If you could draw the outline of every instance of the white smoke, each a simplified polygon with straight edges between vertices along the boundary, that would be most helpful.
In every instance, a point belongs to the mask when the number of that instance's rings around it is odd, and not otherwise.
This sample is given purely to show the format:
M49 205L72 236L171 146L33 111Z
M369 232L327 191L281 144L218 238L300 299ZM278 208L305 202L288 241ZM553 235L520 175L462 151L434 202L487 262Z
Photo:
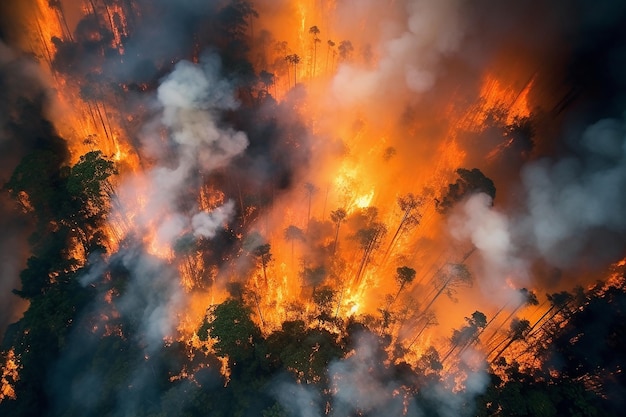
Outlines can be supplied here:
M619 259L625 246L626 221L623 214L626 209L626 127L623 120L604 119L588 127L580 136L577 142L578 152L558 160L543 159L526 165L521 172L525 200L511 213L505 214L492 207L490 198L482 193L472 196L459 205L449 220L450 233L455 239L471 241L480 253L480 284L494 295L498 288L508 291L504 280L509 279L520 287L527 285L532 264L539 260L559 269L571 269L584 264L604 266ZM496 298L500 303L504 298Z
M315 387L296 383L289 380L285 380L276 384L273 389L273 393L276 397L286 412L289 417L318 417L323 415L321 408L321 396Z
M372 68L347 61L340 65L333 82L333 89L336 98L341 103L348 105L356 104L364 100L379 99L397 92L423 93L434 86L437 76L438 65L443 57L457 50L463 37L465 23L461 15L461 2L457 0L434 1L430 0L411 0L397 3L397 14L386 16L387 10L380 10L380 3L366 3L371 8L370 12L381 19L376 21L378 26L372 28L373 31L381 30L380 38L375 48L379 60ZM385 5L386 9L395 6Z
M493 207L492 198L484 193L478 193L470 197L454 210L448 221L448 226L451 236L459 241L470 241L478 251L481 261L478 266L482 269L476 272L479 277L478 283L484 293L489 295L490 299L498 304L505 303L513 298L517 298L519 294L508 285L507 281L514 282L518 288L527 285L527 265L525 261L517 256L508 217Z
M437 409L439 415L450 417L471 416L474 411L474 399L484 391L489 381L483 356L469 348L461 359L461 365L464 376L464 389L460 391L453 389L458 381L437 381L433 379L427 384L418 386L421 394L416 396L414 384L415 380L401 380L394 372L394 366L385 365L387 357L377 337L370 333L360 333L356 338L354 349L344 358L331 362L326 370L330 383L330 389L325 391L327 414L333 416L360 415L374 415L420 417L427 414L427 410ZM323 407L323 395L314 389L314 386L282 380L274 385L273 393L289 417L310 417L324 415L320 411Z
M173 267L169 266L163 261L157 258L141 253L128 252L122 255L121 262L130 272L132 278L127 285L117 304L120 313L137 321L140 327L138 334L144 339L146 349L150 354L162 346L164 337L172 334L177 323L176 311L180 309L183 298L183 291L177 278L177 273Z
M194 195L201 184L202 175L222 166L245 150L248 142L244 133L219 126L220 112L237 108L233 86L220 76L220 62L218 57L209 55L202 58L199 64L183 61L177 64L171 74L165 77L157 92L158 106L161 110L158 121L147 124L141 139L153 167L129 176L118 189L116 206L119 210L112 219L125 224L133 238L142 238L152 230L150 245L155 249L169 248L187 232L199 238L213 238L234 214L234 203L229 201L209 212L201 211L196 201L184 201L185 196ZM162 343L163 338L173 332L176 319L175 312L184 297L175 266L137 250L123 250L117 256L131 275L118 303L121 314L137 319L148 350L156 350ZM88 274L83 283L91 282L94 274ZM96 264L94 271L100 271Z
M234 202L230 199L228 202L221 206L210 212L200 212L193 216L191 222L194 236L199 237L210 238L214 237L218 229L223 226L232 215L234 211Z
M173 71L164 78L157 92L158 104L161 110L159 122L153 122L147 125L141 138L143 150L156 162L154 167L127 180L119 192L121 204L125 212L133 212L138 204L142 209L133 216L133 227L141 229L157 228L156 245L160 247L170 245L185 232L191 232L196 236L212 238L220 226L227 222L234 210L234 204L229 202L209 213L181 208L180 197L190 188L199 186L199 180L203 175L223 166L245 150L248 144L246 134L219 125L219 113L234 109L238 106L231 83L221 77L219 56L206 55L196 64L186 61L178 62ZM164 130L168 135L163 137Z
M351 415L355 412L376 415L382 412L389 416L416 416L413 402L399 383L390 378L389 371L383 364L379 345L375 337L370 334L361 334L358 339L354 350L354 354L343 360L331 363L328 369L329 376L333 385L333 415ZM405 401L411 402L411 406L406 406ZM405 407L409 412L405 414Z
M598 232L607 237L603 241L593 242L599 256L603 250L610 251L615 242L609 239L612 233L622 234L626 229L626 221L623 215L626 205L626 159L624 155L626 144L626 131L623 120L604 119L587 128L581 137L580 144L582 148L580 157L569 157L556 162L544 160L531 164L523 170L522 177L528 196L528 213L522 224L529 238L542 257L555 266L563 268L569 267L589 244L594 233Z
M89 268L79 280L84 285L92 285L107 271L120 266L129 273L124 278L123 289L113 303L125 324L129 322L135 341L144 351L132 368L128 381L121 384L117 407L120 415L137 414L144 400L140 397L152 389L154 371L146 360L163 348L165 338L174 334L179 320L177 314L185 301L186 294L181 285L177 267L166 260L147 254L144 247L133 239L143 240L150 230L151 245L160 248L169 248L186 233L199 238L212 239L233 215L235 206L231 200L211 211L202 211L195 201L183 201L186 196L196 194L203 175L225 165L244 150L248 143L245 134L220 125L219 117L223 111L235 109L237 105L232 85L221 77L219 58L206 55L198 65L184 61L177 64L172 73L165 77L157 92L157 102L152 106L159 110L157 118L144 126L141 139L143 155L150 168L128 175L116 191L115 211L111 217L116 226L125 225L130 241L108 259L95 255L89 258ZM70 361L94 347L90 344L74 343L68 350L65 360ZM94 317L103 317L97 325L104 328L110 306L96 302L93 308L105 312ZM73 387L73 395L82 395L82 387ZM90 397L83 405L89 409L95 401ZM84 380L90 386L99 383L99 379ZM132 387L136 395L129 395L127 387Z

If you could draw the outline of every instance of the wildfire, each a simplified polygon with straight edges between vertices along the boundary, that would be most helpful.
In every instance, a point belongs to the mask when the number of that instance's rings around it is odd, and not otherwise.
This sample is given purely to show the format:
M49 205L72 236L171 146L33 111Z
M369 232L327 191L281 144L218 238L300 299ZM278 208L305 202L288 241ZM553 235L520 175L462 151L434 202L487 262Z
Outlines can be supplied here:
M63 18L62 2L37 1L37 9L29 23L28 49L47 64L47 71L56 92L57 107L52 117L61 136L67 139L73 163L86 152L97 149L120 165L120 177L111 185L113 206L105 231L110 252L115 252L126 237L135 236L142 240L147 252L177 269L186 304L177 315L177 338L196 348L212 349L195 334L209 306L218 304L233 294L226 290L228 284L241 284L241 297L250 306L264 334L279 329L285 320L306 319L311 327L321 322L364 316L383 330L391 329L394 346L406 350L405 357L418 360L431 345L448 347L452 326L463 325L461 309L466 307L438 298L442 293L454 298L455 291L436 281L451 259L467 259L466 248L449 245L444 234L445 220L438 214L433 197L453 181L456 169L463 166L468 154L460 140L462 134L483 132L494 119L506 126L532 115L530 95L535 80L532 75L522 88L489 70L484 74L479 92L470 105L450 104L446 110L429 112L426 104L414 103L404 108L382 102L369 106L367 102L331 107L336 58L341 40L334 36L351 34L333 24L334 1L292 1L296 24L279 26L274 45L262 44L251 34L252 53L260 55L255 72L270 74L264 92L273 90L280 105L292 106L313 133L311 168L302 167L296 178L308 181L291 193L276 197L264 213L238 189L238 203L231 202L225 187L213 178L201 178L198 194L176 201L193 215L216 213L228 206L239 206L218 222L217 230L232 228L235 242L244 242L238 252L224 256L225 271L207 261L205 250L195 245L193 227L156 196L166 180L178 174L178 167L159 179L151 178L155 163L148 158L141 160L132 137L141 115L124 114L118 95L102 87L106 83L64 76L54 55L70 41L75 28ZM91 16L111 32L110 47L125 59L125 40L133 31L126 2L83 3L82 16ZM378 51L345 39L341 59L342 68L376 68L384 47ZM500 328L511 318L499 317L497 331L477 334L459 350L466 352L497 346L507 343ZM2 397L13 398L12 383L18 376L19 362L9 350L2 378ZM403 266L419 270L418 279L402 282L396 271ZM500 311L523 312L538 320L549 307L528 314L528 308L507 306ZM258 24L263 30L284 16L260 17ZM86 263L84 248L76 243L70 255ZM246 237L255 233L262 237L251 248L246 247ZM122 334L119 328L105 324L105 335ZM221 357L223 376L229 378L228 359ZM438 328L431 315L437 312L446 325ZM512 139L493 150L486 158L494 158ZM30 206L27 194L19 197L25 209ZM184 370L177 378L189 377L191 370ZM88 31L81 35L90 38L99 34ZM116 86L127 94L129 86ZM92 73L103 77L102 68ZM109 304L114 295L107 293Z
M0 402L6 399L15 399L14 385L19 379L19 368L20 370L19 358L15 354L14 350L10 349L5 355L2 366L0 378Z

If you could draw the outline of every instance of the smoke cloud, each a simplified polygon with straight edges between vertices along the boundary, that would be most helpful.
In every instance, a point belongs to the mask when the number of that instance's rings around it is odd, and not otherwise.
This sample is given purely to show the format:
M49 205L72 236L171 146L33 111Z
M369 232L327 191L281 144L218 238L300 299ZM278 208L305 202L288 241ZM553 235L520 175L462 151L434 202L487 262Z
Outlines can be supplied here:
M489 296L494 305L500 305L519 297L518 292L510 286L512 282L517 289L528 285L529 267L528 261L520 257L513 242L513 238L508 217L494 208L492 198L482 192L471 196L465 201L460 204L448 220L448 226L451 236L458 241L470 241L479 253L480 259L476 273L478 277L478 283L485 296Z
M568 155L561 158L543 158L525 165L522 170L523 201L507 215L492 207L491 199L483 194L474 195L464 202L448 222L451 234L455 239L471 241L479 251L482 259L481 283L488 292L507 287L505 279L509 279L519 287L528 285L533 263L539 261L559 269L572 271L578 269L594 271L620 259L626 243L626 222L622 214L626 208L626 161L624 157L626 142L624 121L616 119L603 119L590 126L572 140L573 148Z
M91 270L92 275L106 271L114 275L114 280L126 279L122 287L124 291L112 301L104 301L104 293L97 296L77 323L61 356L48 375L49 382L47 386L54 407L60 415L68 410L85 415L97 415L103 404L102 395L111 395L110 387L102 388L112 378L118 378L116 372L126 376L113 390L115 398L109 398L107 406L116 415L136 414L145 406L146 398L153 398L156 404L159 400L159 387L154 375L165 363L163 356L164 338L172 336L179 321L177 315L186 300L176 268L163 260L146 254L140 246L113 255L105 264L95 263ZM94 361L94 355L110 362L108 367L98 366ZM99 282L97 288L106 288L112 284ZM130 370L129 372L119 372L119 367ZM108 353L102 349L110 343ZM110 335L111 329L120 334ZM115 341L120 336L124 342Z
M626 186L626 161L624 157L625 136L624 122L620 120L604 119L588 127L579 139L579 156L573 156L554 161L540 160L526 167L522 174L523 183L528 195L528 216L521 225L528 226L529 237L541 256L556 267L565 268L577 264L581 257L592 265L616 261L624 248L626 224L623 214L626 204L624 193Z
M360 333L355 336L354 348L342 359L331 362L326 372L330 382L329 395L323 395L309 386L283 380L274 384L272 391L290 417L305 417L322 415L321 410L326 406L330 416L341 416L357 414L419 417L434 414L447 417L471 416L474 411L473 402L476 396L484 392L488 383L488 378L482 356L472 351L467 351L462 359L464 386L463 390L455 390L455 381L434 380L424 386L411 387L416 381L403 379L399 370L392 365L386 365L388 358L379 339L371 333ZM413 389L419 390L417 397Z
M22 157L38 147L47 146L44 138L54 134L53 130L48 120L51 104L50 96L47 82L38 65L31 59L10 47L0 37L0 88L3 92L0 98L0 187L4 187ZM32 224L22 213L18 213L17 206L9 197L5 191L0 197L0 226L3 231L0 237L0 306L0 341L8 324L16 320L27 305L10 292L20 287L19 272L24 268L28 252L26 237L31 230Z
M117 191L113 221L121 221L133 230L117 253L107 259L91 256L89 268L79 279L83 285L106 289L110 285L104 277L113 274L116 281L125 280L112 305L101 300L106 294L100 294L86 313L50 377L52 386L59 386L65 378L74 381L68 392L52 392L58 410L72 409L89 414L98 411L94 407L102 401L87 393L111 377L80 369L79 364L103 343L101 337L112 318L123 324L120 331L129 333L140 350L129 353L126 366L130 367L129 379L121 382L113 407L115 415L137 414L148 397L154 396L156 404L160 402L158 381L154 381L155 367L163 367L161 355L165 338L174 336L180 319L179 314L189 300L182 287L177 264L148 254L149 250L169 250L186 232L203 239L211 239L225 226L234 214L234 202L230 200L210 211L202 211L196 201L184 201L192 188L194 197L202 183L200 178L225 165L246 149L248 142L245 134L222 126L219 117L222 112L237 108L232 85L221 77L219 57L206 54L197 65L183 60L160 83L153 106L157 111L156 119L145 126L141 139L147 160L152 162L150 168L130 175ZM80 331L87 324L96 329L93 334ZM150 241L143 242L142 236L154 232Z
M407 93L422 93L432 88L436 82L439 62L446 56L455 52L460 45L465 24L461 16L460 2L456 0L448 0L437 2L419 0L398 2L380 9L378 4L369 4L366 9L377 14L377 26L370 28L378 35L373 54L378 58L374 65L360 65L347 61L348 54L342 54L345 61L339 65L332 87L336 100L345 105L353 105L364 100L383 100L389 95L399 94L404 98ZM353 17L352 6L346 3L338 6L338 14Z
M185 61L179 62L171 73L164 78L157 91L157 105L160 110L159 122L147 124L141 136L142 147L148 159L153 159L155 166L130 178L121 188L118 201L123 208L121 215L125 216L140 207L140 211L133 219L133 225L146 229L156 226L156 247L167 247L185 232L190 231L196 236L213 237L220 226L224 225L233 213L234 203L230 201L210 212L202 212L192 203L181 203L181 198L188 195L188 189L202 186L201 178L216 169L223 167L246 149L248 142L246 135L231 128L221 127L218 119L220 112L236 109L238 104L234 97L232 84L220 77L221 64L218 56L205 54L198 65ZM162 129L166 129L167 137L163 137Z

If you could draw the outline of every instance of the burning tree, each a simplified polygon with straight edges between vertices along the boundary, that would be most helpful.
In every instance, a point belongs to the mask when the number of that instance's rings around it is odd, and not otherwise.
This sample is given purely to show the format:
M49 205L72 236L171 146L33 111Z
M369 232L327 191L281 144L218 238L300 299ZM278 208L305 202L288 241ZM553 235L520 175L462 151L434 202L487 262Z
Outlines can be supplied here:
M347 40L342 40L339 44L338 48L340 57L342 61L346 61L350 59L354 50L354 47L351 41Z
M412 268L406 266L402 266L397 268L396 273L396 280L399 286L398 291L393 299L394 303L398 297L405 286L411 284L414 280L416 275L416 271Z
M313 37L313 47L314 51L313 62L313 69L312 73L314 77L316 73L316 64L317 60L316 58L317 44L321 42L321 41L318 36L320 32L319 28L317 26L313 26L309 28L309 32Z
M397 203L402 212L402 217L398 226L390 242L386 252L385 257L390 253L400 235L404 232L419 224L421 216L420 212L414 212L424 204L424 199L417 197L411 193L397 197Z
M428 312L432 306L441 295L445 294L452 298L459 288L471 286L472 284L472 276L467 267L463 264L446 263L445 265L438 270L433 280L433 284L436 291L428 303L423 310L424 313Z
M380 246L382 238L386 232L386 226L380 222L373 221L368 226L357 231L354 237L357 241L362 252L361 260L355 278L357 282L360 280L367 266L371 260L371 257L374 251Z
M530 322L525 319L521 319L514 318L510 324L510 328L508 338L499 343L487 354L487 358L500 346L505 343L503 347L498 351L493 360L493 362L497 361L500 356L516 341L523 340L530 331Z
M268 283L267 278L267 270L266 272L267 265L272 259L271 249L271 245L268 243L257 246L252 252L255 257L260 261L263 273L265 285Z
M477 336L486 325L487 323L487 319L483 312L476 311L469 317L465 317L467 324L461 328L453 330L453 333L450 339L451 346L449 350L442 360L443 363L455 350L459 348L463 349L470 344L478 342Z
M294 258L294 244L297 240L301 242L305 241L305 235L303 230L294 225L291 225L284 230L284 238L291 243L291 261L293 266Z
M456 204L472 194L484 193L491 197L492 200L495 199L496 189L492 180L487 177L477 168L470 170L463 168L458 168L455 173L459 176L456 182L449 184L447 189L441 198L435 200L437 210L441 213L446 213Z
M335 225L336 230L333 245L333 252L332 250L333 256L336 252L337 245L339 234L339 230L341 225L345 220L347 214L346 210L342 208L338 208L338 209L331 212L330 215L331 219Z

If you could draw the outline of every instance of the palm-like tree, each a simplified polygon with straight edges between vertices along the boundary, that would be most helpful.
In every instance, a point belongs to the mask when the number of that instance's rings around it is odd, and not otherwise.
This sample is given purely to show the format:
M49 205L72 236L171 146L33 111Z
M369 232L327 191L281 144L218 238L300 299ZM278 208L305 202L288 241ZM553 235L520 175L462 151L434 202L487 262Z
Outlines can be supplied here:
M444 357L441 362L445 362L450 355L458 348L464 349L467 346L477 341L477 336L487 323L487 319L483 312L476 311L469 317L465 317L467 324L459 329L454 329L451 338L450 337L451 346L447 353Z
M524 339L528 334L530 332L531 328L529 321L525 319L521 319L514 318L510 324L510 329L508 333L507 338L505 339L493 348L491 350L487 355L488 358L502 343L506 342L506 344L500 349L496 355L493 360L494 363L515 341Z
M268 262L272 259L271 248L270 244L266 243L258 246L254 249L253 253L256 257L260 259L265 283L267 286L267 272L266 270Z
M318 34L321 32L317 26L313 26L309 29L309 33L312 34L313 38L314 53L313 66L313 76L315 76L316 70L316 53L317 43L319 43L322 41L318 38Z
M326 64L326 70L328 73L328 65L329 57L331 49L333 49L333 55L335 52L333 48L334 48L335 44L336 43L331 40L328 40L327 43L328 47L327 49Z
M338 208L338 209L331 212L330 215L331 219L336 226L336 233L333 246L333 255L335 254L337 245L339 231L340 225L344 222L347 215L346 210L342 208Z
M472 285L472 275L464 263L447 263L436 272L433 282L436 292L424 309L424 313L428 312L437 299L445 292L451 298L459 287L468 287Z
M350 40L343 40L345 41L341 41L338 48L339 50L340 57L342 61L346 61L350 59L351 55L354 50L354 48Z
M305 240L304 231L296 226L294 225L289 225L284 231L284 238L291 243L291 262L293 267L294 259L294 244L296 240L303 241Z
M301 59L299 55L295 54L290 54L285 57L286 61L294 66L294 87L297 83L297 66L301 61Z
M300 56L296 54L292 54L292 62L294 66L294 87L297 83L297 67L301 60Z
M309 182L306 182L304 186L308 197L308 201L307 222L307 232L308 230L310 221L311 213L311 209L312 197L318 190L318 189L313 183Z
M415 269L411 268L407 266L397 267L396 280L399 284L399 288L392 302L396 300L400 294L407 284L411 284L415 279L416 273Z
M415 211L424 204L424 198L416 197L414 194L410 193L398 197L397 201L399 208L403 211L403 216L390 242L385 254L385 260L396 243L400 235L405 231L420 223L421 214Z

